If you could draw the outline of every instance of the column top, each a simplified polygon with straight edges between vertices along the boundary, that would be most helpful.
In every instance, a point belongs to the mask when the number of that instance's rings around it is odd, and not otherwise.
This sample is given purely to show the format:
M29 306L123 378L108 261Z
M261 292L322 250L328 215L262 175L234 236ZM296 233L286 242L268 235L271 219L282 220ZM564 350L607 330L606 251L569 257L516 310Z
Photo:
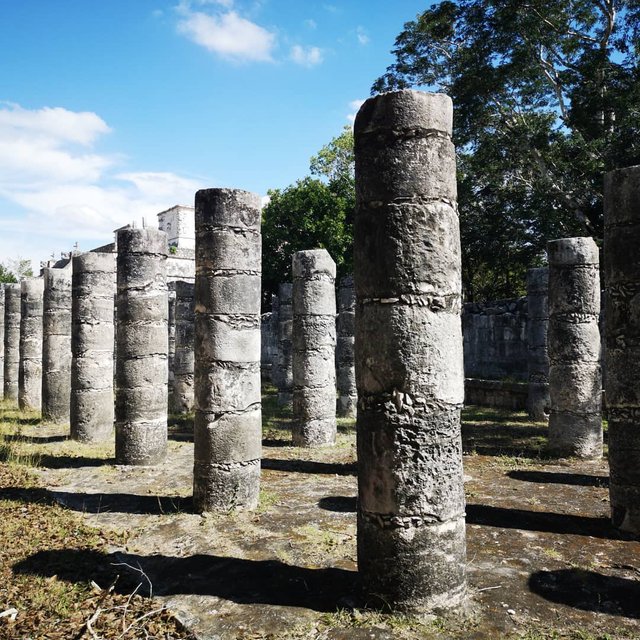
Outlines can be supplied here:
M418 129L438 131L451 135L453 122L453 104L451 99L448 95L441 93L432 93L407 89L380 94L365 101L357 113L354 125L354 133L361 134L373 133L379 130L387 130L391 128L395 130L414 130Z
M593 265L599 265L599 249L592 237L576 237L574 238L567 238L550 241L547 244L547 248L548 258L550 266Z

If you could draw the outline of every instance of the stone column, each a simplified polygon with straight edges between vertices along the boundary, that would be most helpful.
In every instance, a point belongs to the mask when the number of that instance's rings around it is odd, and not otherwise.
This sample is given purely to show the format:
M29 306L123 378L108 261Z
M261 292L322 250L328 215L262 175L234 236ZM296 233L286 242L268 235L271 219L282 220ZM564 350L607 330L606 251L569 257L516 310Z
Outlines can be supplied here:
M97 442L109 439L113 436L114 408L113 376L114 372L114 295L115 257L113 253L91 252L72 256L72 303L70 433L73 439L85 442Z
M0 283L0 392L4 398L4 374L5 360L4 356L5 348L4 344L5 336L5 285Z
M357 394L355 376L354 351L355 295L352 276L347 276L341 279L338 294L337 340L336 347L336 370L338 398L337 403L337 415L341 417L356 418Z
M42 376L42 413L43 419L62 424L70 424L71 367L72 287L71 261L67 266L60 268L45 268L43 275L44 285L43 308L43 353Z
M527 307L528 311L527 326L528 367L528 387L527 410L530 417L537 421L547 421L550 409L549 386L549 360L547 348L548 314L548 268L534 268L527 271Z
M293 285L289 283L279 284L279 291L278 295L279 303L278 334L277 340L278 344L277 364L278 374L277 372L278 404L283 405L292 403L293 389L293 372L292 368L293 356L292 338L293 316L292 299Z
M128 227L117 231L117 332L115 402L116 463L127 465L156 465L165 459L167 446L168 376L168 292L166 278L166 266L168 246L166 233L157 229Z
M21 280L21 313L20 336L19 386L18 393L19 406L22 411L26 409L41 411L42 391L42 353L43 331L43 299L44 283L42 279L34 277Z
M4 398L9 401L18 402L19 355L21 312L21 285L17 283L6 283L4 287L5 298L4 319L5 324L4 345Z
M336 434L336 386L335 369L336 313L335 284L336 265L325 249L296 252L293 257L293 414L292 437L294 446L310 447L335 444Z
M575 456L581 458L598 458L602 456L602 443L600 341L598 322L600 309L599 250L592 238L569 238L549 242L547 248L549 263L549 319L548 336L550 409L549 426L549 451L556 456Z
M273 294L271 296L271 312L269 333L271 342L270 346L271 360L270 377L269 377L271 384L277 387L278 371L279 343L278 343L279 311L279 300L277 295Z
M604 275L606 286L606 313L605 334L606 356L606 398L608 421L608 454L610 470L610 500L613 525L624 531L640 535L640 262L637 254L640 243L640 165L607 173L605 177L604 202L605 223L604 234Z
M395 610L422 612L454 607L462 602L466 589L465 513L460 422L464 391L463 355L461 327L461 257L456 195L455 149L451 140L452 104L449 96L402 90L371 98L362 105L354 124L357 198L354 233L356 308L355 347L358 397L357 438L359 468L358 483L358 566L368 596Z
M260 306L261 288L261 203L259 195L240 190L228 189L208 189L197 191L195 199L196 249L195 321L194 505L196 511L227 510L232 508L251 509L257 507L259 492L261 448Z
M173 415L176 404L174 401L174 383L175 382L174 373L175 343L176 325L176 300L175 281L167 282L168 290L168 412Z
M180 415L188 414L193 411L194 395L194 284L186 281L176 281L174 285L175 289L175 345L173 363L173 375L171 396L172 400L171 412Z

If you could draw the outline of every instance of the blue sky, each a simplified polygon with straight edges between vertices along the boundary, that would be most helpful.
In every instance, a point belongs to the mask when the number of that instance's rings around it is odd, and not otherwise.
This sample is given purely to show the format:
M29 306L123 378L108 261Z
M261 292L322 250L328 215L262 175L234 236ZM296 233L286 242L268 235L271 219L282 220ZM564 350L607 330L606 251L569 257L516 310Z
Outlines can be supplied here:
M194 191L203 187L234 187L265 194L269 188L282 188L307 174L309 158L351 121L360 101L368 96L371 84L392 61L390 50L403 24L431 5L429 1L349 0L342 1L244 0L0 0L0 262L20 256L38 261L71 249L76 241L83 250L111 241L113 228L141 218L156 219L154 214L177 203L192 204Z

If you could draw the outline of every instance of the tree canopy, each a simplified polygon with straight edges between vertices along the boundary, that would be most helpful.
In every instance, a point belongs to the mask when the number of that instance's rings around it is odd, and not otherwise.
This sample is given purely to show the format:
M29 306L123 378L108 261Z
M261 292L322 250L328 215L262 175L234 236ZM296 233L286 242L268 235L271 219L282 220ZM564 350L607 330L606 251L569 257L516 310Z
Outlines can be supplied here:
M275 189L268 192L270 200L263 210L263 291L265 296L277 292L278 285L283 282L291 281L291 256L297 251L324 247L336 262L338 275L345 275L352 271L352 251L353 239L352 224L355 201L353 147L353 134L348 126L343 132L320 150L310 161L310 175L283 189Z
M507 296L522 292L525 269L542 261L547 240L574 235L592 235L600 240L603 226L602 181L604 171L640 163L640 0L444 0L405 24L394 45L395 61L373 85L373 92L412 87L430 88L448 93L454 102L454 134L459 160L459 198L463 252L463 283L468 299Z
M16 283L22 278L32 276L31 260L19 258L9 260L8 265L0 263L0 283Z

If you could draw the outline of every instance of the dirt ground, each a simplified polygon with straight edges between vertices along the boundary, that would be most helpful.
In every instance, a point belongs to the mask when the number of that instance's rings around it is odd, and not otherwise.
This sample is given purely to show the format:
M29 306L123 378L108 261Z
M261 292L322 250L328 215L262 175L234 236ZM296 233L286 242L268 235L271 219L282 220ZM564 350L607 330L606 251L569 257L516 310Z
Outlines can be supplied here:
M305 451L289 446L286 413L269 417L265 435L260 509L252 513L233 512L203 517L190 513L193 446L183 424L175 427L165 464L155 468L114 467L112 447L81 447L68 441L63 428L26 423L13 438L25 449L39 455L35 470L42 484L58 502L82 514L87 523L100 529L130 532L126 546L102 552L75 550L37 553L12 567L15 572L41 575L53 566L58 578L75 582L99 579L95 567L112 563L138 575L151 594L165 604L201 639L322 638L326 640L408 638L502 638L603 640L640 637L640 541L625 538L608 524L607 463L545 459L546 426L529 422L524 415L471 407L465 410L463 431L467 499L469 604L465 613L442 618L386 615L368 609L360 594L356 566L356 490L355 433L351 424L342 424L337 446Z

